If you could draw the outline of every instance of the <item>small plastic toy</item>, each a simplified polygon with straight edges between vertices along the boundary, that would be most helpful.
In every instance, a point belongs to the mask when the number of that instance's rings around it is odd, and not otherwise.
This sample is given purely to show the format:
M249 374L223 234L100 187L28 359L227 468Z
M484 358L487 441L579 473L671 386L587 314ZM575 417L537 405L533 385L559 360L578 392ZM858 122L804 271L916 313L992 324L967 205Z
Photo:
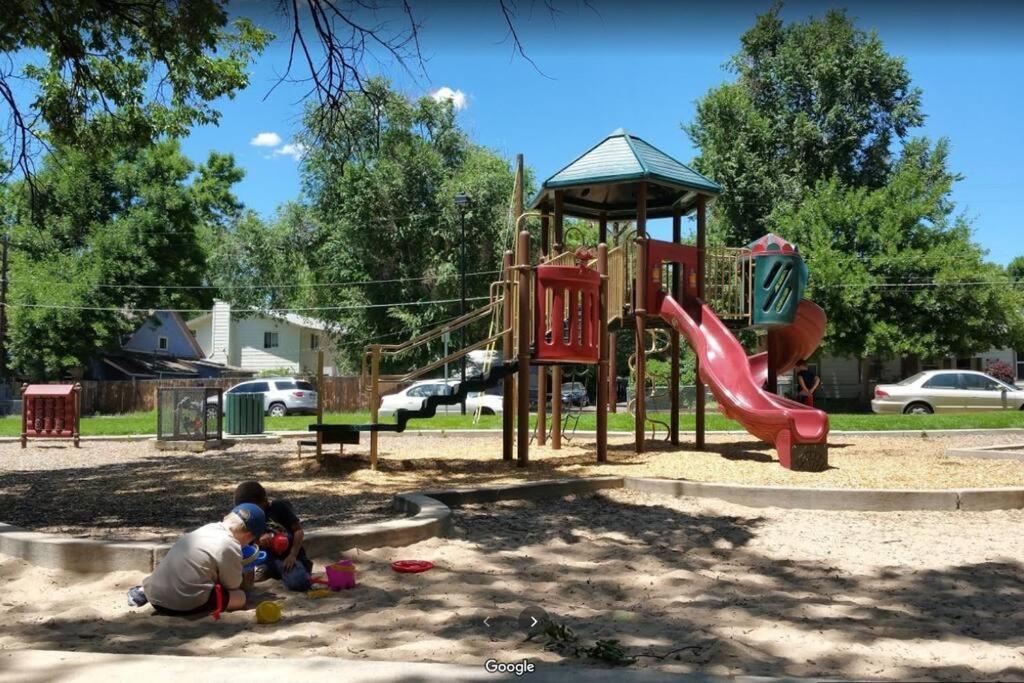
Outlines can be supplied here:
M434 567L432 562L420 560L401 560L393 562L391 566L394 571L400 573L419 573L424 572Z
M282 617L282 606L278 603L267 601L263 601L258 604L255 609L257 624L271 624L279 622Z
M265 564L267 559L267 552L254 545L248 545L242 548L242 558L244 569L252 569L258 566Z
M356 577L355 568L350 560L344 559L325 567L328 586L333 591L353 588L356 584Z

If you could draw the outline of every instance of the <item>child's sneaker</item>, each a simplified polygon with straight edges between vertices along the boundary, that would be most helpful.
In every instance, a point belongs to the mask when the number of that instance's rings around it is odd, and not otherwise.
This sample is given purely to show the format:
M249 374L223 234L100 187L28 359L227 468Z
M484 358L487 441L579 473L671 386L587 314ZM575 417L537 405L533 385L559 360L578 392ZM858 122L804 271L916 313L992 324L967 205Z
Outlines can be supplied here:
M130 607L141 607L147 604L148 600L145 595L144 590L142 586L136 586L129 589L127 594L128 596L128 603Z

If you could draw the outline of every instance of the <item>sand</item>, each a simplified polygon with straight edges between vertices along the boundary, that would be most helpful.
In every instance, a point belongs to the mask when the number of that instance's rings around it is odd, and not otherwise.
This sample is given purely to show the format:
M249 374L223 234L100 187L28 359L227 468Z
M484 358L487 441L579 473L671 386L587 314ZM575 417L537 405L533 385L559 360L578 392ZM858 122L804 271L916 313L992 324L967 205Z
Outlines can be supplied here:
M973 513L856 513L755 509L705 500L669 498L624 491L608 491L592 496L457 510L454 538L434 539L406 548L353 553L361 586L319 601L261 583L262 597L277 597L284 604L285 620L277 625L257 626L251 611L228 614L220 621L161 617L125 606L124 591L143 577L137 572L78 576L1 557L0 649L24 647L111 652L276 657L328 656L399 661L441 661L477 665L490 656L509 662L525 657L549 667L582 660L545 649L543 637L525 643L513 620L530 603L542 606L555 622L572 628L585 648L602 639L617 639L629 655L641 655L633 666L684 672L853 678L969 680L1024 680L1024 589L1020 534L1024 511ZM429 559L438 567L421 575L397 575L387 565L397 558Z
M290 499L310 528L345 525L390 518L390 497L402 491L504 484L532 480L596 476L644 476L750 484L853 488L964 488L1024 486L1024 461L946 457L946 448L1001 444L1008 438L997 434L933 438L833 436L830 454L831 469L820 473L791 472L778 466L773 449L746 436L711 433L706 452L696 452L686 441L676 450L662 440L649 441L649 452L638 456L629 437L613 437L608 464L596 465L594 437L577 437L560 450L533 447L531 467L525 471L501 460L501 444L498 435L446 435L413 433L381 437L381 471L368 469L368 443L346 448L347 459L324 469L310 457L297 458L294 441L277 444L238 444L226 450L195 454L158 452L145 442L87 441L77 450L64 443L34 444L22 451L17 444L0 444L0 521L34 529L77 536L129 539L169 539L220 516L230 505L233 488L240 480L261 479L273 495Z

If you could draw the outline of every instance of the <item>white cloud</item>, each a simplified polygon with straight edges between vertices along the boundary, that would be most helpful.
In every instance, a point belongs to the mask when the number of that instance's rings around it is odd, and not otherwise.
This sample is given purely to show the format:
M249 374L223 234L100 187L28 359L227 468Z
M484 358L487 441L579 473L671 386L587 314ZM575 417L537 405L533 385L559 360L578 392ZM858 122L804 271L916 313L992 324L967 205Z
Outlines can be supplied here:
M460 90L454 90L447 86L443 86L429 94L435 101L439 102L445 100L451 101L455 110L458 111L464 109L467 104L467 98L464 92Z
M296 160L298 160L305 154L306 148L302 143L287 143L275 149L272 152L274 156L289 156Z
M275 147L283 142L281 138L276 132L261 132L250 140L251 145L259 147Z

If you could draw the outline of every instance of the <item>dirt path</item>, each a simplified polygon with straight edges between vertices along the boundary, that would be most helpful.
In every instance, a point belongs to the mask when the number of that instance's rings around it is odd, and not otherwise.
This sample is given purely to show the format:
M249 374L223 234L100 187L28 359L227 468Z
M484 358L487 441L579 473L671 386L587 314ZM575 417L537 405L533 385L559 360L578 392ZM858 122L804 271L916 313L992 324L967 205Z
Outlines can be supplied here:
M723 503L612 491L597 496L464 509L457 513L455 538L426 541L410 548L354 553L362 586L323 600L281 594L287 620L275 626L256 626L251 612L228 614L220 621L165 618L125 607L123 591L143 577L135 573L84 577L36 568L11 558L0 561L5 594L0 604L0 648L31 647L113 652L285 657L320 655L400 661L439 661L476 664L491 656L508 662L525 657L554 665L581 660L543 649L543 641L524 642L513 621L526 605L537 604L578 634L580 646L615 638L631 654L659 655L686 647L665 660L642 656L635 666L712 673L854 678L1024 679L1024 570L1020 539L1024 511L977 513L834 513L745 508ZM387 563L398 558L432 559L438 567L426 574L405 576L391 572Z

